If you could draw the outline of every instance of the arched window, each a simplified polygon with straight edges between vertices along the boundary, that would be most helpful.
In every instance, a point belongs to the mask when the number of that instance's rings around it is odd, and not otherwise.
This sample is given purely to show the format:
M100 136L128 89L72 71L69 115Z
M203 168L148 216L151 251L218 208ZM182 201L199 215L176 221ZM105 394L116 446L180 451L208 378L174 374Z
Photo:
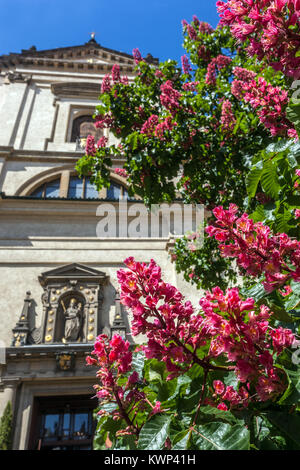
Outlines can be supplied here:
M106 199L111 200L128 199L128 190L121 184L111 180L110 188L104 188L99 192L91 182L89 177L85 177L81 178L76 175L68 174L66 182L66 178L58 178L54 180L45 182L36 188L30 195L30 197L37 198L59 198L57 197L75 199Z
M85 116L80 116L74 119L72 126L71 142L77 142L82 139L86 139L88 135L93 135L96 142L103 136L103 129L96 129L94 125L94 121L91 115L83 115Z
M56 179L51 181L46 182L33 191L30 195L30 196L38 198L54 198L59 197L60 185L60 179Z

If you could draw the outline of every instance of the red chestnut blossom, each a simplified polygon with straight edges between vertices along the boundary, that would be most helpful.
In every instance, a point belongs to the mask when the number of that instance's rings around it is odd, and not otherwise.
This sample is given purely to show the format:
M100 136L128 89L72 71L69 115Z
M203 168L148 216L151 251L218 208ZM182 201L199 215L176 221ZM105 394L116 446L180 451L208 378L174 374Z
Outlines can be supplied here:
M225 386L224 383L219 380L215 380L213 383L213 386L215 390L216 394L221 395L223 394L225 390Z
M155 129L158 123L159 119L157 115L151 115L143 125L141 129L141 133L146 135L149 136L153 135Z
M197 84L198 86L200 82L196 81L198 82L188 82L183 84L183 89L186 91L193 91L193 92L197 91Z
M214 86L216 85L216 82L217 70L219 71L226 67L232 62L232 58L222 55L218 55L217 57L213 58L207 68L206 80L205 80L207 85Z
M231 88L232 94L239 100L243 100L249 103L255 110L260 120L265 127L270 130L272 136L280 135L292 138L297 138L297 133L292 124L286 117L286 108L289 101L287 92L279 87L274 87L266 82L262 77L255 78L255 74L245 69L236 67L233 72L238 79L233 80Z
M219 409L224 411L228 411L228 408L225 403L221 402L223 403L221 403L216 407Z
M105 75L102 81L101 88L101 93L103 93L110 92L111 88L110 74L106 74L108 75Z
M180 106L179 101L180 97L182 96L180 92L173 88L173 84L172 81L168 80L166 82L162 84L160 88L162 92L160 96L160 100L162 105L171 112L172 115L176 114L176 113Z
M209 61L211 58L211 53L209 49L204 45L203 44L199 46L198 49L197 53L199 58L204 60L205 61Z
M242 42L249 39L251 44L248 48L250 55L257 55L259 60L266 59L269 64L276 70L280 70L286 75L295 79L299 78L300 74L300 59L297 54L300 47L299 20L300 12L300 5L298 0L259 0L255 1L249 0L228 0L226 4L224 1L218 1L217 5L221 18L220 25L229 25L232 33L238 40Z
M213 212L217 220L215 226L210 226L206 228L206 232L220 242L233 242L229 244L220 244L219 248L224 257L232 257L236 258L238 266L244 269L249 275L257 277L263 274L265 275L264 287L268 293L282 286L292 279L298 282L300 281L300 242L292 239L283 233L272 235L269 227L260 222L256 223L245 214L238 218L237 213L237 206L231 204L228 210L224 210L222 206L216 207Z
M285 290L279 290L280 294L284 297L290 295L288 294L292 293L292 290L290 286L288 285L286 285L286 287L285 285L283 289Z
M133 314L132 331L133 335L146 334L147 342L143 349L147 358L154 358L164 362L169 373L168 380L181 375L196 363L207 371L220 369L210 361L221 355L231 364L227 369L235 372L239 381L246 385L235 390L230 386L226 388L221 381L214 381L214 406L218 406L218 400L228 402L228 407L246 406L250 400L250 392L259 393L263 400L269 399L282 392L286 386L283 376L274 367L274 356L295 341L291 331L280 328L274 330L269 325L269 318L271 314L266 306L261 306L258 311L252 298L244 300L240 297L238 288L228 289L225 294L218 286L199 300L202 312L196 314L190 302L185 302L181 293L175 288L161 279L161 270L152 259L149 264L137 262L131 257L124 261L129 270L118 270L118 280L121 286L121 302L131 309ZM201 360L198 352L203 346L208 347L208 356ZM225 213L224 220L231 220L235 216ZM270 395L264 385L268 384Z
M109 128L113 127L114 123L114 119L108 114L98 114L100 115L96 115L95 120L95 124L94 124L96 128L101 128L101 129L105 128Z
M128 176L127 171L125 169L121 168L114 168L113 170L115 174L116 174L122 177L127 178Z
M170 131L175 127L177 126L177 122L171 120L173 119L169 116L155 127L155 131L154 132L155 136L159 138L161 140L165 140L165 131Z
M184 74L189 74L192 70L192 68L189 62L188 56L184 55L182 57L181 55L182 70Z
M200 22L199 27L199 32L205 34L211 34L214 30L209 23L205 22Z
M187 31L190 39L195 40L196 40L198 36L197 37L197 33L196 31L192 25L187 24Z
M112 68L112 78L114 83L119 82L120 82L121 77L120 76L120 66L117 64L115 64Z
M138 48L134 48L136 49L133 49L132 53L136 64L137 64L143 60L140 52Z
M99 148L100 147L104 147L102 148L106 147L106 145L108 142L108 138L104 136L100 138L97 143L97 147Z
M239 67L235 67L233 70L234 75L240 80L245 81L250 81L254 79L257 75L255 72L248 70L244 68Z
M234 114L232 110L232 105L230 101L228 100L224 100L222 106L221 119L221 123L223 130L227 133L231 133L235 127L236 121Z
M93 357L87 356L87 365L95 365L99 367L97 374L101 384L93 386L100 401L100 407L103 402L111 402L116 403L117 408L110 412L100 410L99 414L100 416L108 414L116 421L123 420L126 424L126 428L119 431L119 435L123 435L138 434L139 430L136 424L130 419L128 410L137 412L148 408L152 414L163 412L158 401L153 406L147 398L144 392L139 390L136 385L141 379L136 371L132 372L125 383L123 378L123 386L119 385L119 379L129 372L131 369L132 357L129 342L124 340L120 335L114 335L110 341L106 335L102 334L96 339L92 353Z
M85 152L86 150L86 155L90 156L94 156L96 154L95 141L94 136L90 135L89 134L86 141L86 145Z

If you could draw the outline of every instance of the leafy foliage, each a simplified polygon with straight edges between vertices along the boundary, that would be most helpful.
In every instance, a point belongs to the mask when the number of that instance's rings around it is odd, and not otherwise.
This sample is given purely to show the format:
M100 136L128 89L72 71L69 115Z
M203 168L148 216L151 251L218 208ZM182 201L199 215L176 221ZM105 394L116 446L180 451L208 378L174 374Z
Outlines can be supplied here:
M2 416L0 422L0 450L11 450L12 448L12 406L11 402L8 402L5 408Z
M203 203L209 211L217 206L235 203L249 213L251 221L271 228L275 238L293 240L299 237L300 144L294 140L300 129L300 106L295 100L287 103L294 90L282 73L277 73L266 63L247 55L249 40L237 43L227 27L214 29L194 17L190 25L184 21L184 47L189 55L191 66L186 56L182 61L183 71L172 59L154 67L135 54L138 74L130 85L126 79L116 78L116 70L105 80L95 118L97 127L108 128L120 142L114 146L90 145L86 155L76 164L79 174L90 173L98 188L109 184L109 170L117 159L123 159L128 178L129 194L141 196L147 205L164 201L171 202L179 195L185 203ZM179 337L158 341L156 334L168 331L170 318L162 323L158 311L151 310L157 322L146 344L147 360L141 351L133 353L131 369L122 374L112 374L112 382L108 382L103 370L112 371L110 361L102 363L102 383L99 387L100 408L95 443L97 449L122 449L299 450L300 373L297 343L291 343L283 350L275 343L293 335L298 339L300 322L300 296L297 259L296 254L293 263L285 259L276 266L265 263L263 270L249 278L249 267L241 271L244 287L240 294L244 303L254 302L264 316L267 306L272 312L269 324L274 349L263 356L260 344L254 341L253 358L260 353L259 376L250 376L248 382L241 373L235 354L228 360L228 349L212 356L209 342L192 337L185 343L184 329ZM211 289L217 284L224 289L231 282L236 282L236 271L226 256L221 256L217 241L206 238L200 249L195 242L198 234L188 234L177 242L172 256L178 272L183 272L186 280L195 283L198 288ZM135 315L134 329L145 334L149 325L149 315L144 318L145 309L153 307L149 292L147 307L139 305L132 297L133 287L129 282L122 302L132 308ZM267 389L264 375L260 369L264 363L271 380L278 380L277 389ZM274 288L267 290L262 273L280 279ZM227 396L224 388L232 393L230 405L220 402L220 396ZM251 310L242 328L248 328L256 314ZM260 237L251 234L245 238L245 248ZM212 300L208 292L207 302L200 303L204 311ZM241 348L243 336L241 332L235 353ZM224 298L214 299L222 310ZM225 314L221 324L225 329L228 318ZM189 334L198 320L192 319ZM206 311L208 318L214 318L215 310L211 313ZM285 286L280 276L287 273ZM240 394L234 403L233 391ZM242 399L245 385L247 398ZM213 294L222 295L216 287ZM173 304L167 312L176 311ZM267 363L272 355L272 368ZM232 333L227 341L233 341Z

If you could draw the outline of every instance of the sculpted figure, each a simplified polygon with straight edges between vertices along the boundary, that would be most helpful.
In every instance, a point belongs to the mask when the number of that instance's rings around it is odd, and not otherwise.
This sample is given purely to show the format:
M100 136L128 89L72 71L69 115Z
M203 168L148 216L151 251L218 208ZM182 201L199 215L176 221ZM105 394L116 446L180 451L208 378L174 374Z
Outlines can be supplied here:
M65 319L64 340L68 342L77 341L80 333L82 316L81 309L82 306L81 303L77 303L77 300L73 297L70 302L69 307L66 309L62 300L62 304L64 309Z

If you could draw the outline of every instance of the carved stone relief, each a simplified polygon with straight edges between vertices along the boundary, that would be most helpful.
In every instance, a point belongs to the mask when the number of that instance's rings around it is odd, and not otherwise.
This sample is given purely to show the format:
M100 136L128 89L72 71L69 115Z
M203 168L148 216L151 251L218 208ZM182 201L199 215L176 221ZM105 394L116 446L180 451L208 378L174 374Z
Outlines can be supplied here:
M43 312L42 325L30 331L28 317L29 308L32 300L28 291L20 318L16 326L13 330L13 339L12 346L23 346L27 344L56 344L93 343L101 326L98 322L103 300L103 286L107 279L106 274L86 266L75 263L43 273L39 278L40 283L44 290L42 297Z

